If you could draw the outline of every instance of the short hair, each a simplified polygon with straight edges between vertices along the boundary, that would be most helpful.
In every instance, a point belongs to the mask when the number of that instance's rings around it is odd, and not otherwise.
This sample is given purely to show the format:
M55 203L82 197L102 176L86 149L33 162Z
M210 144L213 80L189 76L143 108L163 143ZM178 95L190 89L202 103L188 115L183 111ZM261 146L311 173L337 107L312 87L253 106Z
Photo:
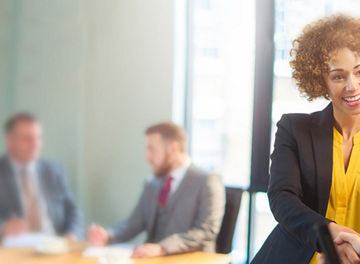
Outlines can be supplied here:
M290 63L293 70L292 75L297 85L300 92L310 101L316 98L322 97L329 99L327 87L323 75L329 73L329 63L331 53L343 48L348 48L352 51L360 54L360 19L354 17L338 14L320 19L306 26L298 37L293 42L293 47L290 52L292 59Z
M35 116L30 113L26 112L19 112L9 117L5 123L4 128L5 134L8 134L12 132L14 128L19 122L24 122L22 121L29 122L38 122L38 120Z
M146 129L145 134L148 135L157 133L160 134L163 139L171 141L175 141L179 143L180 147L180 150L185 153L186 151L186 134L184 128L175 124L172 122L163 122L151 126Z

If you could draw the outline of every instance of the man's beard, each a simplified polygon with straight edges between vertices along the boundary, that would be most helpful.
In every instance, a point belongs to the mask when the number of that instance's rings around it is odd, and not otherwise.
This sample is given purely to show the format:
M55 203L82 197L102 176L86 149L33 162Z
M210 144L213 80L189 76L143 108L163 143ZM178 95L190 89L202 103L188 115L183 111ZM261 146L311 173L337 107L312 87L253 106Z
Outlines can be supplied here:
M158 178L162 178L167 176L171 171L171 163L169 157L166 157L162 164L157 168L154 168L154 175Z

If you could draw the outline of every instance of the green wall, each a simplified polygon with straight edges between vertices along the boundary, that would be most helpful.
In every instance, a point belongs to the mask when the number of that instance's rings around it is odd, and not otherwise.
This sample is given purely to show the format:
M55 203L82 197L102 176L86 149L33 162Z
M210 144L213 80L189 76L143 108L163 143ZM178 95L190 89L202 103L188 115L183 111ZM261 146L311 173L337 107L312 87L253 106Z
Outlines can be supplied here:
M144 181L151 173L150 169L145 160L144 138L143 131L151 123L171 119L173 70L173 2L165 0L144 1L132 0L58 0L54 1L26 0L0 0L0 119L1 123L11 113L21 110L29 110L38 115L43 124L45 132L44 156L61 162L66 168L75 195L85 214L88 223L93 222L110 225L127 216L138 198ZM3 141L0 146L3 152Z

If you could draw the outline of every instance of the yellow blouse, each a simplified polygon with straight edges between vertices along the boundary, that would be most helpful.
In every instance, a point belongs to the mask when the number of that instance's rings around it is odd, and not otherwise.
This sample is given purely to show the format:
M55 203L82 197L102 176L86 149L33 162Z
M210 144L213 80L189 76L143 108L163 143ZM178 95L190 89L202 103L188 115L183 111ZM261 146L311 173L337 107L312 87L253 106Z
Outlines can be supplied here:
M334 221L338 224L348 227L360 233L360 153L360 131L353 137L353 147L348 165L347 171L345 173L345 169L343 155L343 137L334 126L333 149L333 165L332 182L329 200L326 214L326 218ZM315 253L309 264L314 264L318 263L317 258L318 253Z

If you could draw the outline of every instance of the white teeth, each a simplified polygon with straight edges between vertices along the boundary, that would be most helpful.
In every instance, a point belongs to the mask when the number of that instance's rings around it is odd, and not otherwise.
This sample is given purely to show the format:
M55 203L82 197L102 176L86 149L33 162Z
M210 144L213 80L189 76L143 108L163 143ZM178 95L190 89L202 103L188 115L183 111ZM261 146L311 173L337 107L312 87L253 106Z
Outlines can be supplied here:
M360 99L360 94L354 97L345 97L344 100L348 102L352 102L356 101Z

